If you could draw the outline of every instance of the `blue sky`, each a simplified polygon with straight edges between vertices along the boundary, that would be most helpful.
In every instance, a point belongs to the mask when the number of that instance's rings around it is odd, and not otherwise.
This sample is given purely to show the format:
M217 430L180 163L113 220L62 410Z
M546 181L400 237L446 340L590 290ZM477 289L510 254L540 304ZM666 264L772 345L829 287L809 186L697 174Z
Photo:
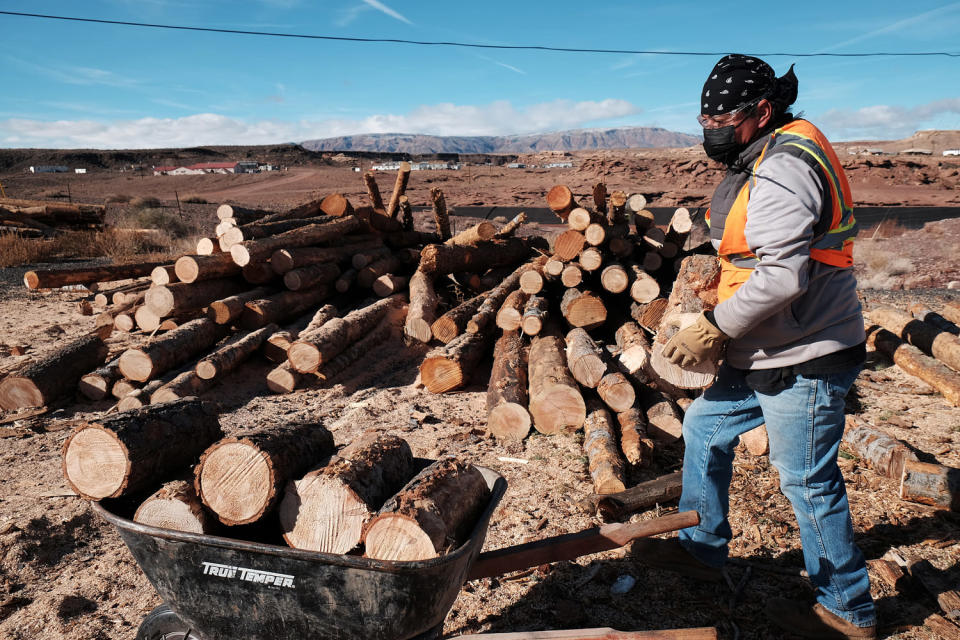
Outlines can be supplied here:
M654 126L697 134L695 117L702 83L718 57L566 53L354 43L175 31L0 16L0 147L109 148L176 147L204 144L263 144L359 133L394 132L451 135L495 135L610 126ZM399 0L203 0L89 0L85 2L5 0L0 10L167 24L322 35L660 51L773 52L960 52L960 2L856 2L752 3L672 1L414 2ZM837 140L900 138L922 129L960 129L960 57L807 58L765 57L780 75L795 61L801 91L796 107Z

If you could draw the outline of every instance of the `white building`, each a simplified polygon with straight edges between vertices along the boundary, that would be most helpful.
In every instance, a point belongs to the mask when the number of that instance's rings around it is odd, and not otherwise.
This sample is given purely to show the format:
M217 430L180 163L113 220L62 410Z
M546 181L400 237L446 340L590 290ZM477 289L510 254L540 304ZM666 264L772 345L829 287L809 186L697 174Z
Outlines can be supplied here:
M942 153L943 156L960 156L960 149L947 149L949 150L944 150Z

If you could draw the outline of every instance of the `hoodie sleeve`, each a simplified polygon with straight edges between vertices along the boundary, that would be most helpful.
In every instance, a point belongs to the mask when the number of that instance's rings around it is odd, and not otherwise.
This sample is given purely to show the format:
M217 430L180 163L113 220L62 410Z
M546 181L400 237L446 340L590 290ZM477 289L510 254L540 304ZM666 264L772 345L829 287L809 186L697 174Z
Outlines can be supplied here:
M814 225L818 219L823 201L822 185L816 172L802 160L787 153L776 153L762 161L758 168L756 184L752 186L748 204L745 237L749 248L758 257L758 264L746 282L738 288L734 295L717 306L714 312L717 326L732 338L739 338L759 323L783 308L806 291L808 284L810 252Z

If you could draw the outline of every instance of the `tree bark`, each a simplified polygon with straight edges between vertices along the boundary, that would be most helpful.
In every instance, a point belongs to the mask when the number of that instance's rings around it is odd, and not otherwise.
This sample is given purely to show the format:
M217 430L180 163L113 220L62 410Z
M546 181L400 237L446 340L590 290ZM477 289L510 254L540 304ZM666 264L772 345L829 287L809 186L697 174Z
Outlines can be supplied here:
M398 294L352 311L342 318L334 318L329 321L315 333L302 340L295 342L288 351L288 358L294 369L301 373L312 373L372 329L384 316L392 308L403 304L403 296Z
M619 360L628 372L633 374L644 369L649 364L650 348L650 343L644 332L633 322L627 321L615 331L615 340L620 352Z
M295 317L315 307L330 296L331 292L329 286L322 285L316 288L300 291L287 291L275 294L267 298L246 301L239 323L243 328L250 329L260 328L272 323L278 324Z
M493 239L497 232L496 226L489 222L484 221L457 234L446 240L445 244L449 245L474 246L481 242L484 242Z
M474 315L487 297L488 293L484 292L467 300L443 314L430 326L434 338L445 344L449 343L457 337L465 332L467 323Z
M557 433L563 430L574 431L581 427L586 417L585 403L578 386L567 367L564 355L564 342L554 329L549 329L531 340L529 355L529 411L534 420L534 426L540 432L548 435Z
M74 393L81 376L104 364L108 353L108 347L98 335L86 335L72 341L53 353L0 380L0 408L9 411L30 407L40 407L48 405L58 398Z
M223 436L214 406L194 398L156 405L133 411L126 411L95 422L84 423L75 429L63 446L63 474L72 489L85 498L95 500L130 495L154 486L190 465L207 446Z
M497 238L506 238L512 236L519 227L527 221L527 214L524 212L520 212L497 232L494 237Z
M523 311L523 315L521 321L521 327L524 334L530 336L538 335L549 320L549 299L541 296L532 296L528 299Z
M681 437L683 416L676 403L661 391L640 385L636 390L640 404L643 408L647 418L649 435L656 441L666 444L671 444Z
M380 344L390 340L398 330L406 311L405 305L400 305L391 308L375 327L364 336L342 351L328 362L324 364L322 368L316 372L316 376L325 382L329 382L356 362L376 351Z
M361 228L362 221L354 216L347 216L336 220L320 224L312 224L262 239L245 241L231 247L230 252L235 263L241 266L254 262L265 261L275 250L309 246L338 238Z
M237 336L208 356L199 361L196 367L196 373L202 379L211 379L223 376L230 372L256 352L269 336L280 329L276 324L270 324L262 328Z
M381 239L370 236L353 236L364 239L334 247L302 247L286 249L278 249L271 254L270 263L272 270L279 275L285 274L293 269L326 263L337 263L351 258L358 253L369 251L375 251L383 247ZM340 239L345 242L351 239L351 235Z
M948 467L937 464L925 463L914 460L907 460L904 464L900 490L900 498L905 500L929 505L954 511L960 511L960 469Z
M182 256L175 263L175 273L180 282L189 283L233 276L241 273L241 267L235 264L228 253L219 253L214 255L200 256Z
M358 273L356 269L351 268L342 272L340 276L335 283L335 289L340 293L344 293L351 289L356 281Z
M465 386L472 376L477 365L488 352L493 331L484 331L477 333L463 333L447 344L433 350L426 355L420 367L421 380L430 393L445 393Z
M363 173L363 179L371 205L375 209L385 210L385 208L379 188L374 175L372 171L368 171Z
M960 334L960 327L945 318L941 315L928 308L922 303L915 303L908 308L914 318L932 325L941 331L956 335Z
M511 292L506 298L497 313L496 320L496 325L505 332L511 331L515 331L520 328L524 311L524 307L527 301L530 296L520 288Z
M218 299L238 294L246 290L249 286L233 279L217 279L204 281L199 283L176 283L164 286L154 287L146 292L144 300L146 305L160 317L166 317L177 312L199 309Z
M507 331L498 339L494 348L493 362L486 399L486 405L488 414L487 427L489 433L500 440L522 441L530 431L531 419L527 407L528 402L527 349L517 331Z
M306 422L302 423L276 423L265 426L244 428L233 436L219 440L205 450L195 470L195 487L204 504L214 512L222 523L232 526L256 522L276 506L288 481L301 476L309 469L320 464L334 452L333 435L319 423Z
M955 406L960 406L960 375L935 359L925 355L917 348L902 341L894 334L884 329L880 329L868 334L868 343L888 356L907 373L920 379L936 389L949 402Z
M290 219L271 222L257 222L223 229L218 238L219 247L225 252L229 251L231 247L242 242L266 238L314 224L321 224L330 222L335 218L331 216L321 216L312 218Z
M242 267L241 273L245 281L250 284L257 285L263 285L272 283L277 279L277 275L268 262L251 262Z
M412 207L407 196L400 196L398 205L401 219L401 226L404 231L414 231L414 221Z
M607 408L595 400L588 402L586 418L584 424L584 440L583 447L588 459L588 466L594 488L594 493L604 495L625 490L624 477L624 465L617 445L618 439L611 415Z
M364 528L386 501L416 475L413 456L408 444L397 436L367 431L338 453L328 466L312 469L303 477L290 483L278 510L279 519L285 541L293 548L345 555L359 545Z
M274 290L262 286L248 291L211 302L207 307L206 316L217 324L225 325L232 324L240 318L247 302L267 297L274 293Z
M514 264L526 260L534 248L542 244L540 238L510 238L503 240L493 240L473 246L439 245L433 244L426 246L421 253L420 269L427 273L438 274L446 274L467 271L476 273L494 267Z
M651 366L660 377L679 388L694 389L703 388L713 383L718 366L717 359L708 359L699 364L683 368L670 362L662 354L665 343L682 329L692 324L701 313L716 306L716 290L720 275L719 263L714 256L694 255L684 259L670 295L661 324L656 333L651 356Z
M910 314L889 306L877 306L871 308L868 315L873 320L895 335L905 340L927 354L936 358L955 371L960 371L960 340L950 333L942 330L931 324L913 318Z
M488 329L494 325L497 313L509 294L519 287L520 280L524 274L540 269L546 260L546 256L540 256L528 262L519 266L501 281L499 285L488 291L486 297L474 315L468 322L466 328L468 332L474 333Z
M843 442L860 458L864 465L889 478L898 479L902 478L905 462L917 459L916 455L903 443L887 434L865 424L854 424L845 429L843 436Z
M581 327L589 330L600 326L606 321L607 313L606 307L601 299L589 291L584 291L574 288L568 288L561 299L560 308L562 314L572 327Z
M404 195L412 168L408 162L401 162L397 175L390 201L386 210L386 215L389 219L395 217L398 207L400 197Z
M285 273L283 279L285 285L289 290L298 291L309 289L319 285L329 284L335 282L340 275L340 269L335 263L323 263L310 266L293 269Z
M391 255L391 251L387 246L380 245L366 250L354 253L351 258L350 263L353 268L360 270L378 260Z
M436 318L436 310L439 303L439 299L434 290L433 276L417 269L409 281L409 295L410 299L409 308L404 327L405 334L413 339L426 343L432 339L432 331L431 326Z
M682 489L682 471L676 471L645 482L618 493L605 496L592 497L581 502L581 506L587 512L592 514L598 511L608 520L621 520L633 513L661 503L668 503L680 497Z
M459 547L469 536L478 518L488 503L490 491L481 473L472 465L448 458L434 463L417 475L384 505L369 525L364 535L365 557L383 560L423 560L440 556Z
M389 254L381 258L357 271L357 276L356 281L359 286L366 288L371 288L376 279L383 275L396 272L402 268L402 264L399 254Z
M574 379L582 385L589 388L596 388L600 381L607 372L607 367L599 347L583 328L575 328L566 334L566 360L568 368Z
M167 482L156 492L150 496L139 506L134 515L133 520L140 524L166 529L198 534L209 534L216 531L216 522L205 509L196 493L192 482L180 479Z
M617 418L620 428L620 446L626 460L630 465L639 468L648 467L652 462L654 446L653 440L647 436L647 422L645 414L638 407L634 406L625 411L618 413Z
M149 276L155 267L170 264L167 262L142 262L125 265L114 265L98 267L63 267L55 269L45 269L28 271L24 276L24 282L28 289L49 288L55 288L73 284L87 284L98 282L114 281L145 276Z
M615 412L619 413L627 410L633 406L636 398L634 389L632 385L622 373L618 372L611 372L602 377L597 386L597 393L606 405Z
M125 378L142 382L149 380L173 368L212 346L226 334L226 329L206 318L202 318L189 322L174 330L168 332L142 348L130 348L120 356L119 367Z
M82 376L79 381L78 388L81 393L90 400L97 401L106 397L111 391L114 384L121 376L119 368L119 356L105 365L93 371Z

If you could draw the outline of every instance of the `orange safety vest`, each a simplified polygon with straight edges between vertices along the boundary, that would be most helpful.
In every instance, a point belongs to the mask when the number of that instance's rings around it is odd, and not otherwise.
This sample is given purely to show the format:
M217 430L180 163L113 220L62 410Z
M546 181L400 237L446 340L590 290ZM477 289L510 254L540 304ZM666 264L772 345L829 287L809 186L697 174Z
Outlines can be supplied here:
M824 206L814 230L815 238L810 250L810 258L837 267L850 267L853 263L853 240L857 232L857 225L853 212L851 191L841 164L828 140L815 126L804 120L795 120L774 131L753 165L750 178L740 190L726 217L718 251L721 261L721 275L717 298L722 302L730 297L749 278L758 260L749 248L745 236L748 203L751 186L757 185L756 170L769 152L792 152L810 164L824 180L825 189ZM709 227L711 214L708 208L705 218Z

